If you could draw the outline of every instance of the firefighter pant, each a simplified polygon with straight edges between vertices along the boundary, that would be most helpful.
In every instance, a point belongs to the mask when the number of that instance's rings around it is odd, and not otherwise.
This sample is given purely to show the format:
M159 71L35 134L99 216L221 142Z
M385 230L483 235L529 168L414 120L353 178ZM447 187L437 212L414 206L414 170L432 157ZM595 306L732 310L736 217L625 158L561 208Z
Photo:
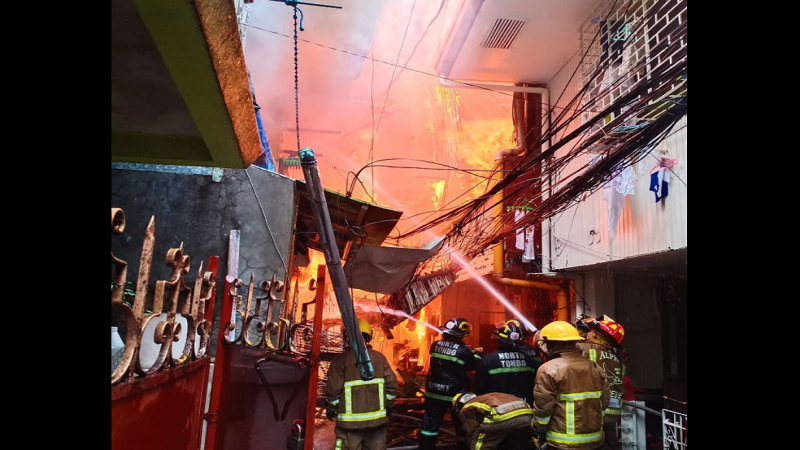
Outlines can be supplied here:
M521 428L508 432L489 432L483 433L480 426L470 440L469 446L469 450L529 450L534 448L529 421Z
M440 424L445 413L452 408L452 403L448 401L425 397L425 410L419 442L419 450L434 450L438 438L439 428ZM457 417L451 412L452 416L457 438L456 437L459 450L463 450L467 448L467 444L463 437L464 434Z
M335 430L336 439L334 447L335 450L386 450L386 434L388 425L383 425L375 428L349 430L336 427Z
M606 417L604 421L604 429L605 439L603 447L603 450L623 450L618 435L619 415L611 417Z

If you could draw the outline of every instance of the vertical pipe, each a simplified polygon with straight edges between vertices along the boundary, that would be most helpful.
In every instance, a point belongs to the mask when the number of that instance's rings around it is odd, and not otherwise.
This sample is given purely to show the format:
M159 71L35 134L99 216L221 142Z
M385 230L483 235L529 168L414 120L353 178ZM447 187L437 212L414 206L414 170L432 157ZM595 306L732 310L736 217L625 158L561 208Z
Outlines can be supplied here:
M348 290L347 282L341 262L326 200L319 174L317 161L311 148L303 148L298 152L303 170L315 222L328 267L330 271L330 276L336 298L351 347L356 357L356 363L359 369L362 379L366 381L374 378L374 369L369 357L364 339L359 329L353 303Z
M205 416L207 424L205 443L204 450L216 450L217 438L217 429L220 415L221 393L224 378L226 374L227 358L225 339L226 330L225 325L233 316L233 305L235 300L231 292L232 284L237 280L233 277L229 275L225 278L222 307L222 313L220 318L217 347L215 356L214 373L211 390L208 412Z
M569 305L569 298L566 290L562 287L558 292L556 296L558 309L557 318L560 321L569 321L570 316Z
M504 270L504 241L500 240L493 248L493 275L497 278L502 278ZM495 221L495 228L502 231L503 223L503 192L499 191L492 200L497 203L494 207Z

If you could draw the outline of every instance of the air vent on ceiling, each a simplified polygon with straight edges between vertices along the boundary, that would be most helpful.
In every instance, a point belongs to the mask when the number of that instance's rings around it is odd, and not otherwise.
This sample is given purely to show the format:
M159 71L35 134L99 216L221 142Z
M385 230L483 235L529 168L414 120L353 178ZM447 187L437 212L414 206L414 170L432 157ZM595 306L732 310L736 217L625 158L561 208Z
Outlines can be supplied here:
M495 49L508 49L515 39L526 22L525 20L497 18L481 43L481 47Z

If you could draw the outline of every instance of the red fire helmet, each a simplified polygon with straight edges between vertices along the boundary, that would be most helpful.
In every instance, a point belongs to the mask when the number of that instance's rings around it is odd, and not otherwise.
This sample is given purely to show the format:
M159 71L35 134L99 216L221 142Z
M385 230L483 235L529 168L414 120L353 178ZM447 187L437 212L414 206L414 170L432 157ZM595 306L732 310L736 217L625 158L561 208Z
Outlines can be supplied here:
M620 345L624 337L624 328L618 323L614 321L610 320L603 320L596 322L598 328L606 333L610 336Z

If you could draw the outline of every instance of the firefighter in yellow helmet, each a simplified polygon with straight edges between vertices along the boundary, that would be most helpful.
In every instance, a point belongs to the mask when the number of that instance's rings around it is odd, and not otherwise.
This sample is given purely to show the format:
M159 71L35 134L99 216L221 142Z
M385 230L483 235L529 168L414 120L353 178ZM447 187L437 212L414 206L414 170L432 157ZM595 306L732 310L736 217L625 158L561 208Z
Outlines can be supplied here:
M385 450L387 425L389 421L398 387L397 379L389 363L382 354L372 349L369 343L372 337L372 331L368 322L358 318L359 326L368 348L369 356L375 370L375 379L368 381L362 380L352 351L347 351L334 358L327 374L328 379L325 391L327 403L326 415L332 421L336 419L335 433L336 435L335 450Z
M581 316L576 323L578 329L587 341L578 343L577 347L581 350L583 356L592 360L604 371L609 383L611 397L608 408L604 410L604 425L605 441L604 448L608 450L623 450L617 430L621 418L622 402L625 391L623 380L625 373L625 367L622 355L623 349L621 343L624 336L624 328L608 316L603 315L597 318Z
M532 443L531 432L531 424L533 417L533 412L528 404L523 400L513 395L502 393L489 393L478 396L472 393L457 394L453 400L453 410L458 416L458 420L463 428L463 434L461 438L465 440L470 450L527 450Z
M603 422L603 411L608 407L610 395L608 381L602 369L594 362L582 356L576 344L584 340L572 324L556 320L539 330L537 346L548 355L548 360L538 369L534 392L534 432L541 438L543 436L552 448L566 450L589 450L601 447L604 441Z

